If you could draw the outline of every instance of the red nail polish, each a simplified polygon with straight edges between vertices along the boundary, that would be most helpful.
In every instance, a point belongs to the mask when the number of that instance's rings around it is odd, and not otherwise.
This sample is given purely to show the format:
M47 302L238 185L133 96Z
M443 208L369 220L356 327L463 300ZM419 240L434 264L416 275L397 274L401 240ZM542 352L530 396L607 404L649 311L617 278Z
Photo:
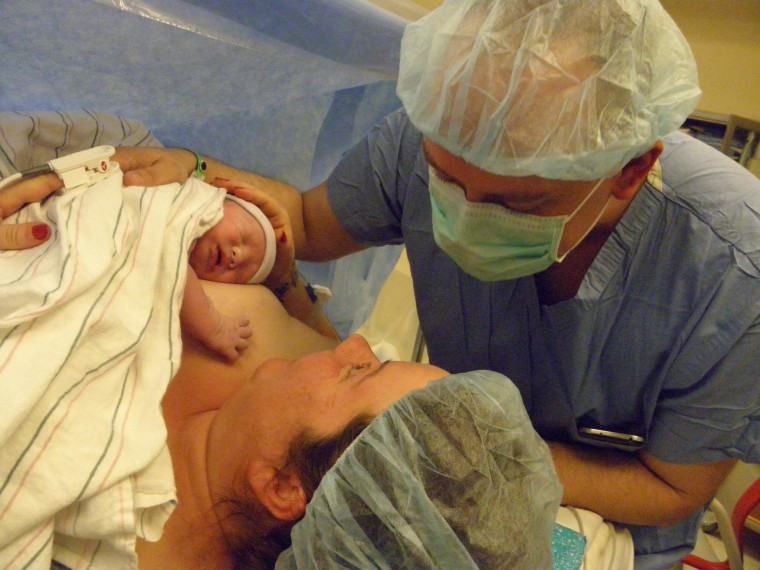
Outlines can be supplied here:
M50 234L50 229L48 225L44 224L37 224L32 227L32 234L35 239L40 241L44 240L48 238Z

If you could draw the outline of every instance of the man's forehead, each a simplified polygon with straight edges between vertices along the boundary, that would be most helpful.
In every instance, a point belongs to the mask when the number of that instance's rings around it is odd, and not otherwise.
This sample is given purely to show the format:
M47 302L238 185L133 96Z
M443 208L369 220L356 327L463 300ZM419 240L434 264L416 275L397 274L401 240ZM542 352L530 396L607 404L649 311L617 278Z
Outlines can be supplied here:
M460 186L470 183L485 185L497 193L499 189L509 192L519 189L523 194L538 195L554 195L569 194L573 195L584 189L588 189L590 182L586 181L572 181L548 179L536 176L526 176L522 177L499 175L483 170L452 153L428 138L423 137L423 153L429 164L441 173L449 177Z
M458 174L479 174L496 177L496 175L489 173L470 163L463 158L454 154L442 146L434 142L427 137L423 137L423 153L428 163L440 172L456 179ZM498 177L501 178L510 178L508 177Z

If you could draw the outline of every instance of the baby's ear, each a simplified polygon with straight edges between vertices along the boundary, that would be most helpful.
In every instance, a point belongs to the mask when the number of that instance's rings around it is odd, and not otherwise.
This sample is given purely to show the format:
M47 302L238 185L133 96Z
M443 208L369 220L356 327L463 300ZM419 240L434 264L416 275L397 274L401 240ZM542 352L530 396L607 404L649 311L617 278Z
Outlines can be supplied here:
M613 195L618 199L623 200L631 197L643 184L664 148L663 141L657 141L649 151L629 161L623 168L614 178L614 182Z
M279 468L265 461L253 461L248 468L248 483L262 505L275 517L284 521L294 521L300 519L304 513L307 500L300 479L294 467L290 466L283 468Z

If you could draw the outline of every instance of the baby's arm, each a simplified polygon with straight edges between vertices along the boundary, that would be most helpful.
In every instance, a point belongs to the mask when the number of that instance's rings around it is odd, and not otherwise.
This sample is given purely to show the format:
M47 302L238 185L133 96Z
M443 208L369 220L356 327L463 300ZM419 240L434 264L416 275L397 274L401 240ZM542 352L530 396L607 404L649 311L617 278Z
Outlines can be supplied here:
M218 311L202 289L199 279L192 268L188 266L187 278L180 315L183 331L203 342L206 346L232 360L236 359L239 355L248 345L247 339L251 337L252 331L247 318L241 317L231 317L223 315Z

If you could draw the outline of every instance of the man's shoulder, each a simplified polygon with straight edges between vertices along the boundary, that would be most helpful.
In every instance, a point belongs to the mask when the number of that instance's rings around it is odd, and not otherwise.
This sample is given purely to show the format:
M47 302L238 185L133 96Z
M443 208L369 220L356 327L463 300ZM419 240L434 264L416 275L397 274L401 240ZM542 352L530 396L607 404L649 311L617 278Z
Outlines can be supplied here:
M721 239L723 243L732 244L738 252L749 257L752 265L760 271L760 186L760 180L738 163L711 147L685 134L674 133L665 138L666 149L661 158L662 193L671 203L677 205L685 216L697 218Z
M419 148L421 144L423 135L413 124L410 119L404 108L400 108L390 113L379 123L378 128L383 132L385 137L392 139L402 148Z
M760 200L760 180L745 168L716 149L688 135L678 132L674 132L664 138L665 149L660 159L664 184L679 194L695 196L698 192L714 188L722 188L722 192L706 197L715 199L739 192L755 196Z
M401 130L408 128L414 129L415 130L407 113L403 106L385 116L383 122L396 129Z

